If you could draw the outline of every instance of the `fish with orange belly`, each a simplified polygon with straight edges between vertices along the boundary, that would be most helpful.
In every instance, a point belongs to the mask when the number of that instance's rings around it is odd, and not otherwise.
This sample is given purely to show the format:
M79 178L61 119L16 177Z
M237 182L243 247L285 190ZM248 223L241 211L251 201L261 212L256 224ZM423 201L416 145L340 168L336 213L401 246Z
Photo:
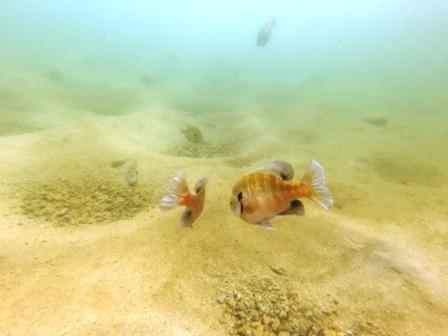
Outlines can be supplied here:
M308 169L300 181L293 181L294 170L290 164L282 161L274 161L258 168L238 180L233 189L230 204L231 209L235 214L248 223L257 224L263 228L273 230L270 220L280 215L304 215L304 209L303 205L299 198L307 197L313 200L325 209L329 210L332 206L334 202L327 186L323 168L317 161L312 160Z
M163 210L170 210L181 206L185 206L185 209L182 215L180 225L182 227L192 227L192 225L200 215L203 209L205 196L206 186L209 178L205 177L201 178L194 186L194 193L190 193L184 173L177 173L172 179L168 191L168 195L163 198L158 206Z

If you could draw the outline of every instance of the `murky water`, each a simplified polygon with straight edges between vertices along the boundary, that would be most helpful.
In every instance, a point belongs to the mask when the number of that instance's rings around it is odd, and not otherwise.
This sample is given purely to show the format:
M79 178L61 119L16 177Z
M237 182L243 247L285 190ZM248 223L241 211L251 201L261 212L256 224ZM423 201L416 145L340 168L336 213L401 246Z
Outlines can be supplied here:
M0 311L0 329L4 335L347 335L446 335L448 328L448 200L448 134L447 130L448 84L447 4L442 1L292 1L152 2L52 1L48 2L3 0L0 4ZM229 210L231 190L237 179L259 165L275 160L290 161L299 180L313 158L322 164L336 204L329 212L304 198L305 216L282 216L273 220L274 232L246 223ZM191 187L202 176L210 177L203 213L190 229L180 229L181 208L164 213L157 206L175 172L184 172ZM266 45L257 47L257 33L275 17L275 22Z

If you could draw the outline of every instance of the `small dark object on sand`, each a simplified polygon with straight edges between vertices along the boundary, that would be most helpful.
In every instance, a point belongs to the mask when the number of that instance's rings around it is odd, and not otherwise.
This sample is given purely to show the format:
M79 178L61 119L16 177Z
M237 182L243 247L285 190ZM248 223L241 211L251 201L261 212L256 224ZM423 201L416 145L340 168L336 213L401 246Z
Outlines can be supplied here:
M120 160L115 160L111 162L111 167L116 168L123 166L128 160L129 159L124 159Z
M367 123L378 126L386 126L388 123L388 118L381 116L365 116L367 117L363 117L361 120Z
M202 133L199 128L193 126L189 126L180 130L184 134L187 141L195 143L200 143L204 142L204 140L202 134Z
M277 267L270 266L268 267L272 270L271 271L278 275L286 276L287 274L285 269L281 267L277 268Z

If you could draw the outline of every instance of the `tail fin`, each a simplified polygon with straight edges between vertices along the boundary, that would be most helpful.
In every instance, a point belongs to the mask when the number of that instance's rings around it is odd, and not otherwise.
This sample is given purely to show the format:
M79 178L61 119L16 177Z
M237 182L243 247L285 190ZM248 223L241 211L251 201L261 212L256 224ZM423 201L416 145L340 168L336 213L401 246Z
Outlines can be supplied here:
M302 183L309 187L311 191L309 197L321 206L327 210L329 210L333 205L334 201L329 190L328 189L325 176L323 167L316 161L312 160L308 169L304 175L302 181Z
M163 210L168 210L173 209L179 206L181 197L189 194L189 190L184 173L177 173L171 180L170 185L168 189L168 195L164 196L159 204L159 208Z

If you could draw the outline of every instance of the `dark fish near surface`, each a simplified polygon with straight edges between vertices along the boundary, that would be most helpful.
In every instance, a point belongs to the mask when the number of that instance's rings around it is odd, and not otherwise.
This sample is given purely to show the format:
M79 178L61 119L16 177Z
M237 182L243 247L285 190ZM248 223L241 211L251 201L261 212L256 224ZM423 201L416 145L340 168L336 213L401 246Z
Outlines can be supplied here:
M192 227L193 222L199 217L203 209L206 189L205 187L208 181L207 177L201 178L196 184L194 188L194 193L190 193L184 173L179 173L172 178L171 183L168 189L168 195L161 200L159 207L163 210L168 210L176 208L180 206L186 206L181 219L180 227Z
M323 168L319 163L313 160L301 181L292 181L294 172L292 166L286 162L276 161L267 164L256 169L252 172L242 177L234 186L230 202L230 206L233 212L248 223L257 224L266 229L273 229L270 219L280 215L287 215L291 214L300 215L304 214L303 204L297 198L306 197L310 198L327 210L331 208L333 204L333 200L327 186Z
M277 25L275 17L272 20L265 23L260 30L257 37L257 45L261 47L266 45L270 38L272 31L273 28Z

